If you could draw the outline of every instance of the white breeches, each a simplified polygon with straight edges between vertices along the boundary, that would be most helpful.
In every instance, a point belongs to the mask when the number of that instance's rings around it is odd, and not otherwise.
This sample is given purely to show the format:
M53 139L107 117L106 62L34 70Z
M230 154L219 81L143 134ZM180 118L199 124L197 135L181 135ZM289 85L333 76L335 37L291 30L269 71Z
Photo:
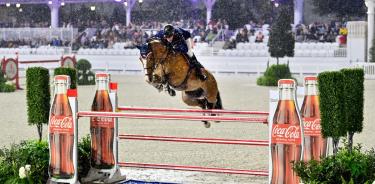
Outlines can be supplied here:
M192 57L194 54L192 50L192 39L190 38L186 40L185 41L187 45L188 49L187 55L190 57Z

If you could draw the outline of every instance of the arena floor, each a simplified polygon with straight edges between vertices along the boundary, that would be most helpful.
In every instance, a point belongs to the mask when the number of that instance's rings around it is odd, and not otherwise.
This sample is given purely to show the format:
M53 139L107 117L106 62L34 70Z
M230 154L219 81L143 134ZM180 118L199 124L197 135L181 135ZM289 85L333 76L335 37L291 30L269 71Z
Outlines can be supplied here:
M268 169L268 147L198 144L143 141L121 141L120 146L120 161L132 162L159 163L182 165L192 165L212 167L221 167L239 169ZM120 129L119 133L189 137L229 138L234 139L268 139L268 126L261 124L235 123L218 123L212 124L211 128L205 128L201 122L156 120L135 120L121 119L119 123ZM223 103L225 109L242 110L253 110L268 111L268 91L273 87L260 87L255 84L256 78L250 76L225 75L217 77ZM14 93L0 93L0 112L2 131L0 138L0 146L8 146L12 143L17 143L22 140L31 139L37 139L36 127L27 126L26 90L22 90ZM142 75L118 75L112 77L112 80L119 83L119 104L129 106L163 107L170 108L184 108L188 107L181 101L179 93L176 97L171 97L165 93L160 93L145 82ZM257 177L241 175L217 174L160 170L124 169L130 179L165 182L194 183L267 183L268 177ZM355 142L362 143L364 148L367 149L375 147L375 129L373 108L375 104L375 80L365 80L365 108L364 129L362 133L354 136ZM96 86L78 86L78 92L79 110L90 110ZM79 137L89 134L89 120L86 118L79 121ZM43 136L46 140L47 129L45 126Z

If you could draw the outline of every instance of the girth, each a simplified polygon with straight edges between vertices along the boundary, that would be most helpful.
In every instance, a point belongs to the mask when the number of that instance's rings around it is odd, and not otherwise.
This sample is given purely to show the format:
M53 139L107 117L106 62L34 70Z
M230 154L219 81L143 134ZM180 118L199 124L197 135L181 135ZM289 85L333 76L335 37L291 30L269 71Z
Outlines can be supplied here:
M185 75L185 80L184 78L183 82L176 86L173 85L168 82L168 86L169 85L174 89L179 91L186 90L187 88L187 82L190 75L192 71L192 67L190 65L186 76Z

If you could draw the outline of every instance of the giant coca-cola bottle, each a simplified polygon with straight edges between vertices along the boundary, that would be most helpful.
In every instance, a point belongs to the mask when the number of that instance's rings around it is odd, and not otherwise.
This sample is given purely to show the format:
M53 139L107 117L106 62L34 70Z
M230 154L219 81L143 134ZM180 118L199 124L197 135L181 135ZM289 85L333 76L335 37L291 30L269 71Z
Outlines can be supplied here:
M304 82L305 80L305 95L301 110L301 116L303 121L304 127L304 161L308 161L312 159L320 161L320 157L325 157L327 150L327 140L322 137L321 132L320 119L319 100L317 84L317 77L305 77Z
M273 184L299 184L299 178L293 170L292 167L292 161L298 161L302 159L303 150L302 146L303 140L302 141L303 135L300 116L295 101L295 84L294 80L288 79L282 79L278 81L279 93L279 99L274 117L273 118L273 122L271 130L271 159L272 169L270 181Z
M73 151L74 141L74 128L72 112L68 99L67 90L70 84L70 80L69 76L63 75L58 75L54 77L54 98L53 103L51 107L49 123L49 148L50 152L49 169L49 175L54 178L59 179L69 179L74 177Z
M109 169L113 168L115 163L114 158L113 148L114 138L114 118L100 117L91 117L90 122L90 127L92 144L91 149L91 166L97 169ZM109 83L110 79L109 74L103 73L97 73L96 76L96 93L93 101L91 111L112 112L113 110L109 95Z

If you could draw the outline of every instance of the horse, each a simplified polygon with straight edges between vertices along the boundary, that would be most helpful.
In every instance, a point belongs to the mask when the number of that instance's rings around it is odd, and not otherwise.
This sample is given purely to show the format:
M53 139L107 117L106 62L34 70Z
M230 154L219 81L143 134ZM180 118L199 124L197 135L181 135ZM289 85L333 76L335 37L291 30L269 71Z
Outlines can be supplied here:
M160 91L165 88L172 97L173 95L173 90L182 91L182 101L189 106L197 106L203 109L223 109L222 103L216 80L212 73L206 70L205 73L207 79L203 81L197 77L195 69L190 66L187 56L179 52L175 52L167 47L161 40L155 39L150 41L143 47L137 47L140 49L142 57L139 58L143 66L145 74L145 80ZM207 121L203 121L206 128L209 128L211 124ZM213 116L216 114L209 114Z

